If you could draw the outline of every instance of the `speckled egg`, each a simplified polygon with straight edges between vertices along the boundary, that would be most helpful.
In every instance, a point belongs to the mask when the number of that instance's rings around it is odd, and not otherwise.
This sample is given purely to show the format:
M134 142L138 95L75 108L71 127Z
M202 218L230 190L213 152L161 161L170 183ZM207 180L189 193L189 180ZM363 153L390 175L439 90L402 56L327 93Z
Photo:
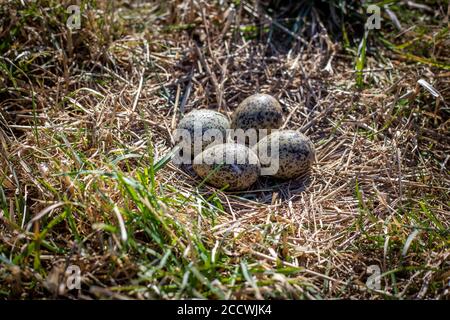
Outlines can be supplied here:
M277 129L283 124L283 113L282 108L277 100L273 97L267 94L257 94L250 96L243 100L233 114L231 127L235 129L239 128L245 130L252 128L257 130L260 129Z
M212 142L217 144L226 142L227 131L230 127L230 122L226 116L216 111L205 109L201 109L197 110L194 110L185 115L179 122L177 129L184 129L188 131L191 137L192 155L194 155L194 139L200 139L201 148L200 152L204 150ZM208 129L215 129L222 134L222 138L218 141L214 141L214 139L202 139L202 137ZM175 135L175 141L178 143L183 139L179 136ZM196 130L196 127L201 136L194 136L194 131Z
M218 188L222 188L228 184L227 190L244 190L250 187L259 177L261 168L257 155L250 149L244 145L231 143L226 143L209 147L194 159L193 168L196 173L209 184Z
M252 149L258 156L261 163L263 175L270 175L276 178L283 179L291 179L299 177L309 170L315 158L315 153L314 146L310 139L303 134L293 130L279 130L281 131L276 131L261 139ZM276 152L272 152L272 147L276 148L277 144L275 139L278 139L278 170L271 173L266 173L264 168L272 165L277 159Z

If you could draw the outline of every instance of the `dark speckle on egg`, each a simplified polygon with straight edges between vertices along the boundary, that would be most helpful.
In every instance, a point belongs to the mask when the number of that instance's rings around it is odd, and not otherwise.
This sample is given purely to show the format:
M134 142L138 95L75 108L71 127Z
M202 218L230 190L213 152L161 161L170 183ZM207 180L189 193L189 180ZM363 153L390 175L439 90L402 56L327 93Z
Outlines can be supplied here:
M275 98L267 94L255 94L243 100L234 113L232 119L231 128L236 129L241 129L245 130L250 129L269 129L267 130L277 129L283 124L283 112L281 106Z
M226 142L227 131L230 127L230 122L226 116L216 111L207 109L198 109L190 112L183 117L179 123L177 129L180 130L187 130L190 134L192 146L191 146L193 155L194 139L195 139L194 132L195 128L198 127L200 132L199 142L201 145L201 151L205 149L213 142L216 144ZM213 141L213 139L202 139L203 134L211 129L218 130L223 138L218 141ZM179 140L175 141L179 143Z
M308 137L299 132L292 130L284 130L282 131L276 131L261 139L252 149L259 157L261 164L263 167L274 161L278 161L279 166L277 172L271 176L282 179L292 179L301 176L309 170L315 158L315 153L314 146ZM278 139L278 157L275 156L276 153L272 152L272 139Z
M195 172L209 184L218 188L222 188L228 185L228 190L241 190L248 189L258 178L260 174L260 165L258 157L254 152L244 145L231 143L226 143L213 146L207 149L197 156L194 160L193 168Z

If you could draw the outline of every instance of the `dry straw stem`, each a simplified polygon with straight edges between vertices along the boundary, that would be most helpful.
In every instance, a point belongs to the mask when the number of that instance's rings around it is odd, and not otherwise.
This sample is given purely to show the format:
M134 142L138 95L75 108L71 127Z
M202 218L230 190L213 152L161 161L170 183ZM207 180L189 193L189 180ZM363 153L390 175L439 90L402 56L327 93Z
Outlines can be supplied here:
M448 293L449 261L449 113L442 102L437 110L435 98L423 89L412 95L418 79L425 78L449 104L449 73L428 64L409 63L380 45L376 55L368 54L363 78L367 87L356 90L353 52L337 41L330 47L330 38L322 31L305 46L297 36L292 38L292 50L286 51L277 46L276 39L253 37L244 26L253 26L257 15L245 0L234 7L229 0L222 5L196 0L175 1L169 3L116 1L114 8L101 1L84 9L81 30L68 31L64 23L66 2L46 1L27 9L14 0L1 9L11 14L2 16L2 32L10 35L16 25L15 14L24 15L23 26L2 46L0 104L0 297L41 298L46 297L139 299L208 298L246 299L263 298L303 299L366 298L444 298ZM286 114L284 128L298 130L310 136L316 145L317 159L310 175L295 181L277 181L261 178L252 190L234 193L210 188L189 172L165 160L172 146L171 132L182 114L199 108L219 109L230 116L241 100L257 91L278 96ZM65 281L64 269L69 265L79 265L82 271L82 290L70 291L59 285ZM377 265L382 272L381 288L367 287L368 266ZM264 17L261 30L284 22ZM434 42L436 58L443 58L440 37ZM437 35L440 27L431 15L425 17ZM398 38L414 41L412 30Z

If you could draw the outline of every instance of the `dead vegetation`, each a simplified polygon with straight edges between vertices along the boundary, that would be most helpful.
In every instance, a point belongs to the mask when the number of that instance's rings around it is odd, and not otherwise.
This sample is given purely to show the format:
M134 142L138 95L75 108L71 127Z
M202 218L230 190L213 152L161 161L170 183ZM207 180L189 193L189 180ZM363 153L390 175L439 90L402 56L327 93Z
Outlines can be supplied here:
M435 1L432 12L422 8L410 8L398 0L391 7L404 25L401 31L394 29L396 24L385 19L382 31L375 31L369 36L363 68L355 71L355 64L361 54L357 49L363 35L328 34L326 24L305 25L305 37L296 37L288 18L273 17L249 1L173 1L169 3L129 1L86 3L82 9L82 29L70 31L65 24L69 2L45 1L24 5L21 0L1 4L0 23L0 137L1 141L0 174L0 297L5 298L129 298L324 299L345 298L442 299L448 297L449 267L449 156L450 152L448 27L442 22L449 17L443 2ZM251 191L230 193L205 186L198 179L167 161L172 145L171 133L181 115L195 108L209 108L231 114L241 100L256 92L270 93L280 100L286 115L285 127L307 133L315 143L318 158L310 176L298 181L282 182L262 178ZM82 289L67 290L65 269L72 264L81 267ZM366 286L373 268L381 270L381 287ZM417 82L424 78L438 93L437 98ZM364 86L356 84L359 74Z

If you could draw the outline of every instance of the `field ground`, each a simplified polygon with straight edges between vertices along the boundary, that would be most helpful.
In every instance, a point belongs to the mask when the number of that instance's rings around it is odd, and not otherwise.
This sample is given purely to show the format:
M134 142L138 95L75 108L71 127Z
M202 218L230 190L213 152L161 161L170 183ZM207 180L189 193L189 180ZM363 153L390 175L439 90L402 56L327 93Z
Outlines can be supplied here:
M391 1L390 11L383 10L382 30L372 30L364 42L355 17L333 28L322 6L310 6L307 13L290 19L281 16L304 9L280 7L280 14L256 8L252 1L215 1L185 0L148 2L132 1L83 1L81 29L70 31L66 26L68 1L44 1L26 5L21 1L0 2L0 298L159 299L192 298L227 299L445 299L449 297L450 160L450 51L447 1L431 1L425 6L408 5L403 1ZM167 160L173 145L171 134L182 114L201 107L219 110L229 115L245 97L259 91L277 96L286 113L284 128L297 129L310 136L316 146L317 158L310 175L299 180L286 182L262 179L248 192L229 192L212 188ZM68 266L78 266L81 271L81 290L66 288ZM378 269L381 274L379 286L369 284ZM422 78L433 87L418 84Z

